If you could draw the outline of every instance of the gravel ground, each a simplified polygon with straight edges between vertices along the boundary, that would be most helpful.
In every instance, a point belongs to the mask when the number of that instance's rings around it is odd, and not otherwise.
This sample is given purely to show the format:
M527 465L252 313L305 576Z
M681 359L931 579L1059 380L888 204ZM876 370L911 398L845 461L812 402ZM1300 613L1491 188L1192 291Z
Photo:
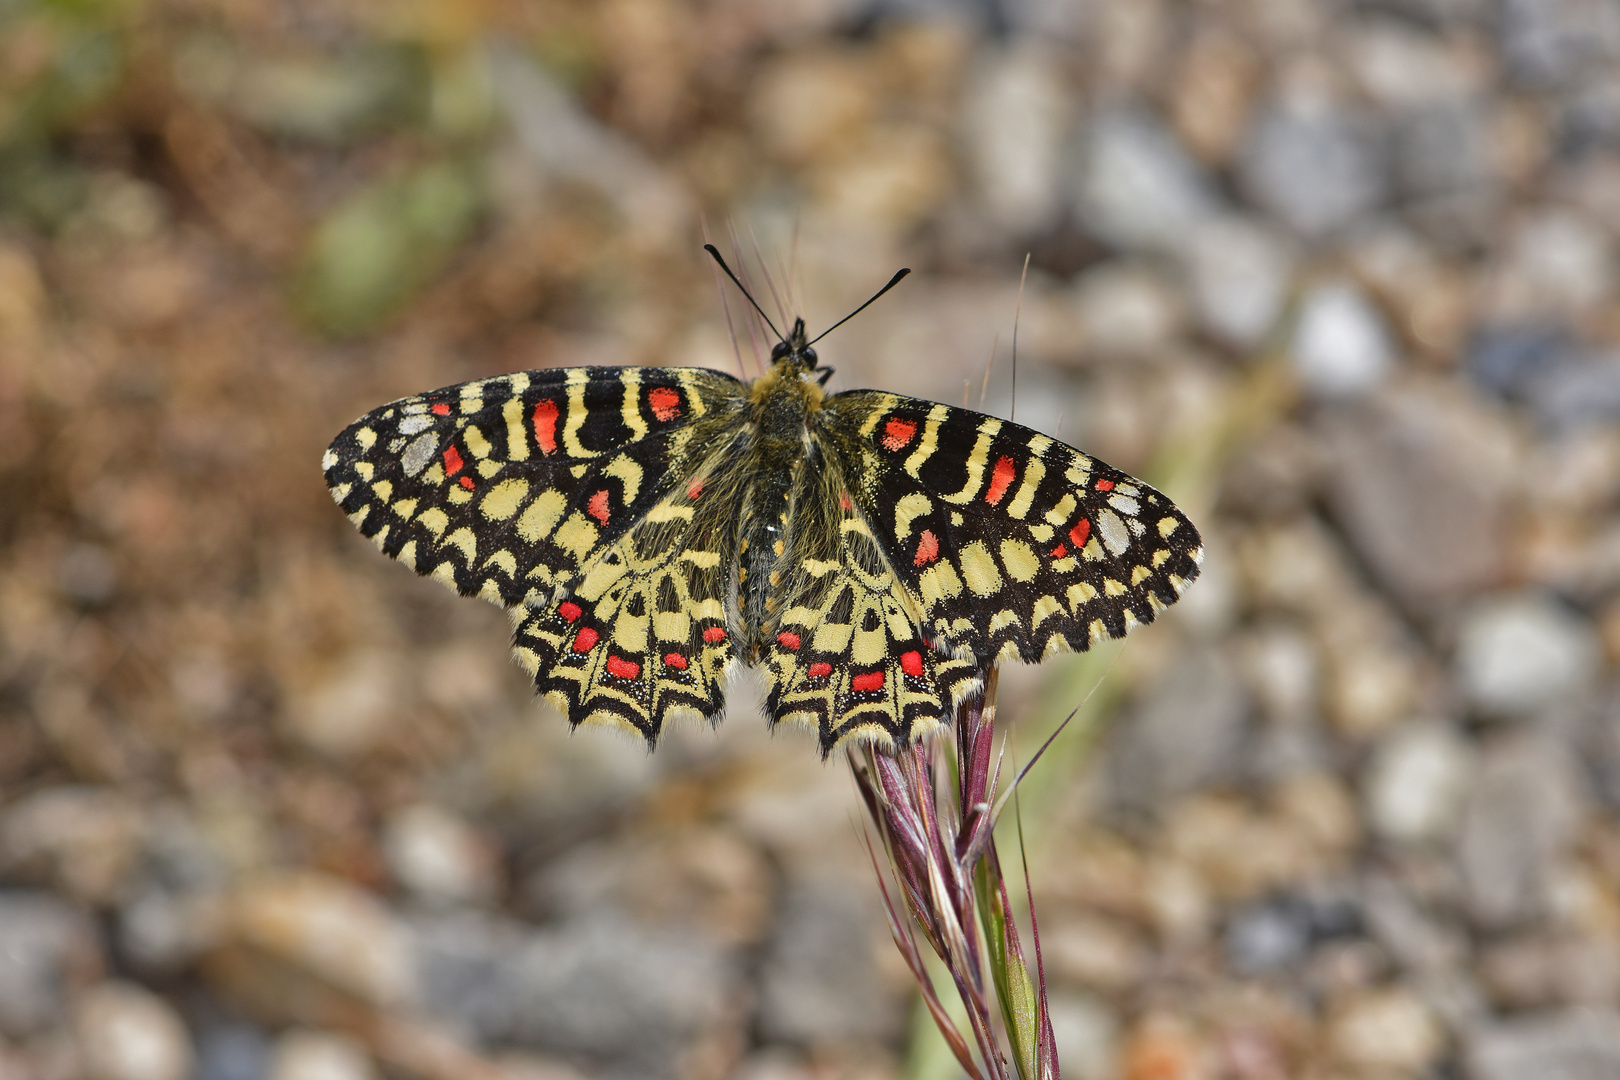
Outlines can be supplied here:
M1009 414L1150 479L1188 507L1210 542L1204 577L1180 606L1122 647L1005 673L1001 711L1023 753L1097 686L1021 802L1063 1067L1075 1080L1528 1080L1620 1074L1620 2L1601 0L559 0L392 4L154 1L9 6L0 12L0 1077L4 1080L446 1080L950 1078L883 927L846 769L797 731L768 736L746 678L720 731L678 730L655 754L607 732L569 733L507 660L505 618L382 560L329 503L317 465L327 440L354 416L393 397L509 369L632 361L754 370L761 353L698 247L706 233L767 267L783 307L825 327L906 264L913 278L819 347L841 387L876 386Z

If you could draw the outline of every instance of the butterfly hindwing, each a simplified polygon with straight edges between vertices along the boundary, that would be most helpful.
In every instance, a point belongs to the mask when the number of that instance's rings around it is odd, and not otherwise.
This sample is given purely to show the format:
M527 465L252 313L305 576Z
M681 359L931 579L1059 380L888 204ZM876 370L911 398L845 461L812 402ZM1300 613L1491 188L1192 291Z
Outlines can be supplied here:
M1173 602L1198 574L1203 549L1196 528L1166 497L1142 482L1021 425L950 406L874 391L850 391L827 399L821 427L850 482L851 497L918 610L924 636L944 655L970 654L982 663L1005 659L1038 660L1056 650L1082 651L1101 639L1120 637Z
M823 754L853 735L901 745L949 719L951 706L979 684L976 664L938 655L925 644L919 623L920 612L894 572L867 523L849 498L847 481L834 460L818 447L796 478L786 533L785 549L772 579L777 599L763 634L762 667L769 685L767 712L776 720L802 721L816 728Z

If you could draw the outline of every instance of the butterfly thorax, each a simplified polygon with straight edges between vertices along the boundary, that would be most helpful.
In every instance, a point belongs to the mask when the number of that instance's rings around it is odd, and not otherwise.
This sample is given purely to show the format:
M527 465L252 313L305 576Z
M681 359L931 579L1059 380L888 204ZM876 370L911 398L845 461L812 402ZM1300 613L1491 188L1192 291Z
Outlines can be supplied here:
M804 331L800 320L788 340L774 350L772 368L750 385L751 435L745 472L752 480L744 495L739 524L738 601L743 654L753 657L763 642L781 584L776 568L789 546L790 495L807 460L814 457L813 417L821 411L825 391L810 375L815 366L815 353L803 345Z

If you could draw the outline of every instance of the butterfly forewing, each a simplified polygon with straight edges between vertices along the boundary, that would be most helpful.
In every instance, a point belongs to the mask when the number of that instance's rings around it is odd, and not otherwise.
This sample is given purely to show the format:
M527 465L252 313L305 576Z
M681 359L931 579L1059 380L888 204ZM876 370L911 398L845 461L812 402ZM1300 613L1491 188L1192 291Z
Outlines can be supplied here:
M1169 499L1146 484L1031 429L964 409L873 391L853 391L828 399L821 428L848 478L851 497L920 614L920 628L943 655L971 655L982 663L1012 658L1032 663L1058 650L1082 651L1102 639L1119 637L1172 603L1197 575L1203 549L1197 531Z

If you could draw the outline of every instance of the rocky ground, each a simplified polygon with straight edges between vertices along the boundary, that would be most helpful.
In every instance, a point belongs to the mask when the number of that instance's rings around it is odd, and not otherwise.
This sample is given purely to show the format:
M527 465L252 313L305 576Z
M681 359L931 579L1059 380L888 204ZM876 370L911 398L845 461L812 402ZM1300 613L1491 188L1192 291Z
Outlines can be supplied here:
M248 1080L949 1077L881 921L848 772L796 731L767 736L746 680L720 732L680 730L654 754L606 732L569 733L506 660L504 616L387 563L330 506L317 466L326 441L355 415L399 395L513 368L628 362L755 368L762 351L698 249L705 233L767 266L786 307L825 327L906 264L914 277L820 347L840 386L878 386L1010 414L1147 477L1186 505L1210 541L1205 576L1179 608L1121 649L1006 673L1001 708L1023 751L1097 687L1021 803L1065 1075L1082 1080L1503 1080L1620 1075L1620 288L1620 6L1610 0L630 0L384 5L153 0L143 4L12 5L0 13L0 1076L7 1080Z

